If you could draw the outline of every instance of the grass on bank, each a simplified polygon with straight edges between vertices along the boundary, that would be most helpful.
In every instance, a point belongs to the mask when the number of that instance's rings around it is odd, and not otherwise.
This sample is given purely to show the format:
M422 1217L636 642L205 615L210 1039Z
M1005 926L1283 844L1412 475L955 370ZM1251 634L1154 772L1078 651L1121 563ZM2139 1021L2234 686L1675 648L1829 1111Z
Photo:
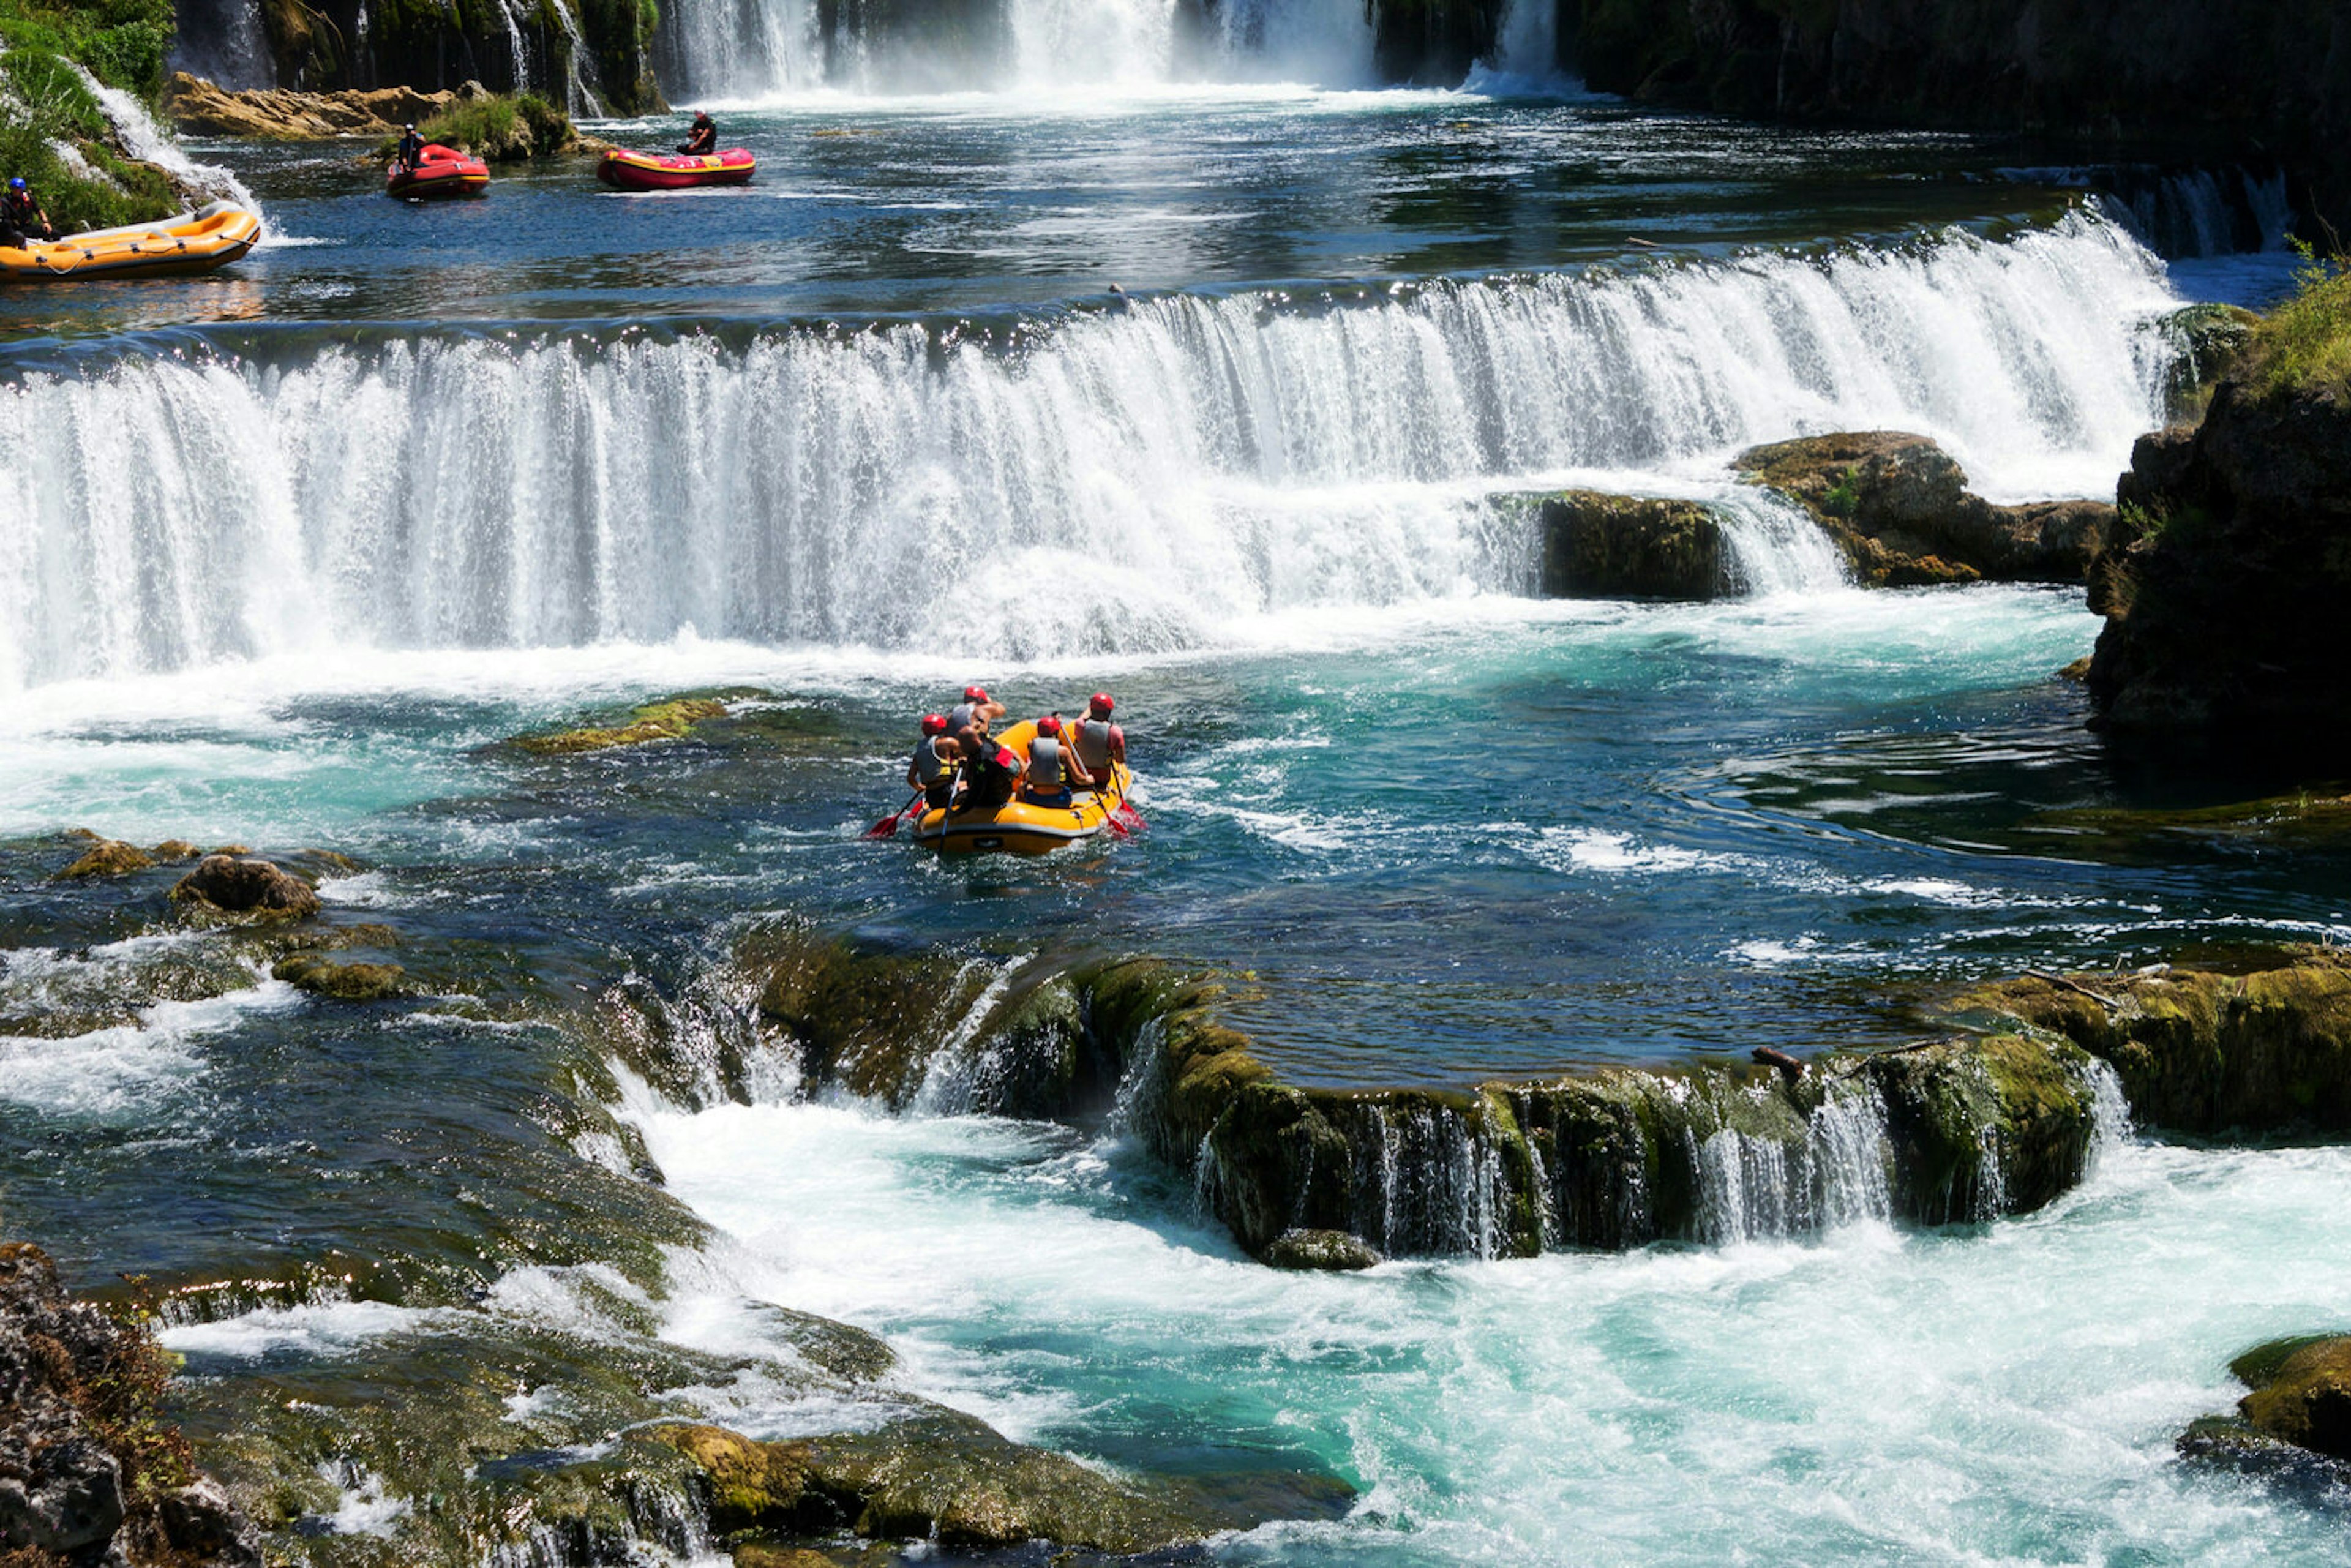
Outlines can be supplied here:
M174 27L172 0L94 0L89 4L37 5L23 0L0 0L0 178L24 176L60 232L116 225L169 215L182 204L162 172L124 158L106 116L75 64L102 83L152 103L160 92Z
M577 139L569 113L533 92L510 95L491 95L455 103L448 110L418 125L419 134L427 141L449 146L489 162L508 162L560 152L575 145ZM396 148L397 138L386 138L379 148L379 155L388 161Z
M2339 399L2351 399L2351 260L2340 256L2322 259L2313 256L2300 270L2297 292L2276 307L2255 326L2242 377L2251 390L2262 397L2330 392Z

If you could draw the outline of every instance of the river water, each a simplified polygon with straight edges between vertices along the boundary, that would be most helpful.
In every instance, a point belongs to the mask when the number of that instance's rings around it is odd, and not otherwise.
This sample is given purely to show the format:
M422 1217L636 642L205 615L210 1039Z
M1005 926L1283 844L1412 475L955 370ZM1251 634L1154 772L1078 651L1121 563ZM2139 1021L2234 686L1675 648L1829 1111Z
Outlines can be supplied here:
M1935 435L1994 499L2104 494L2161 407L2165 313L2189 298L2272 291L2283 271L2230 239L2276 221L2274 188L2236 177L2137 187L1962 138L1800 132L1676 119L1572 90L1333 91L1043 69L1005 93L880 98L874 79L726 78L720 48L692 68L763 167L747 192L620 198L561 163L502 175L478 204L390 204L345 150L215 148L266 206L273 239L230 278L8 297L0 397L16 522L0 537L0 672L16 719L0 750L1 1006L0 1202L79 1272L205 1280L355 1256L434 1285L176 1329L199 1375L402 1355L402 1327L471 1278L484 1311L585 1312L514 1281L595 1266L609 1215L535 1148L532 1102L609 987L689 994L745 931L786 919L901 953L1147 952L1254 977L1230 1014L1300 1081L1457 1084L1585 1064L1894 1041L1935 988L2031 966L2137 965L2215 943L2351 936L2351 859L2337 842L2116 831L2095 812L2241 800L2276 786L2252 760L2124 756L2089 737L2067 665L2095 638L2078 590L1856 591L1808 525L1732 483L1733 453L1801 432L1896 427ZM2169 1459L2180 1422L2229 1403L2225 1357L2267 1333L2326 1325L2348 1282L2337 1150L2187 1151L2116 1138L2084 1191L2030 1219L1939 1234L1857 1225L1818 1240L1518 1261L1399 1261L1358 1280L1280 1277L1249 1264L1121 1134L800 1100L787 1074L754 1104L690 1111L624 1083L623 1113L716 1243L672 1252L662 1331L683 1343L758 1350L755 1298L841 1317L892 1338L904 1386L1113 1468L1317 1467L1361 1489L1348 1518L1219 1541L1232 1562L2321 1560L2340 1552L2327 1516ZM977 679L1023 714L1118 694L1150 827L1132 841L1045 862L947 865L857 832L894 802L913 716ZM434 995L350 1010L266 978L227 937L161 927L160 882L60 887L70 828L351 855L321 887L333 919L387 922ZM1745 594L1701 607L1539 601L1527 529L1496 496L1575 484L1724 505ZM500 740L700 688L735 692L736 715L691 743L534 758ZM718 1402L747 1430L814 1430L821 1416L749 1382ZM397 1500L343 1521L399 1539ZM674 138L669 120L597 127L615 140Z

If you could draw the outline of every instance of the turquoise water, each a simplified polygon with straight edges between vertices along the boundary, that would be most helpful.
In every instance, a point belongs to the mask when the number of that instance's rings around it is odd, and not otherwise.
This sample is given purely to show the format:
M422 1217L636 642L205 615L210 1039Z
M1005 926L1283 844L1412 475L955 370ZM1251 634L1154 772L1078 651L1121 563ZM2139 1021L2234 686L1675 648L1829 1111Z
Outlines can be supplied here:
M546 1087L613 986L673 998L708 986L742 933L788 920L881 949L974 957L1141 951L1253 976L1231 1013L1300 1081L1436 1082L1912 1038L1935 991L2026 967L2140 965L2209 943L2351 936L2351 857L2339 841L2094 831L2078 812L2242 800L2285 785L2253 758L2134 757L2086 733L2082 692L2056 675L2096 634L2077 590L1854 591L1808 527L1732 482L1735 451L1803 431L1907 427L1937 436L1996 497L2102 494L2160 409L2165 314L2214 277L2274 277L2260 256L2170 266L2074 181L1966 140L1758 131L1581 98L1151 89L1031 101L805 97L725 111L767 162L750 194L626 202L549 164L459 210L392 204L339 152L230 152L280 239L232 279L6 301L29 331L0 352L0 414L24 526L0 537L0 669L14 706L0 758L0 1193L83 1280L365 1266L371 1295L174 1329L198 1375L397 1358L429 1313L505 1312L606 1331L588 1296L633 1177L618 1148L569 1137ZM1347 1519L1217 1542L1232 1562L1847 1561L2180 1563L2339 1556L2334 1517L2169 1460L2178 1425L2230 1401L2225 1356L2268 1333L2327 1325L2343 1295L2339 1154L2111 1145L2092 1185L2041 1216L1980 1228L1499 1263L1402 1261L1349 1280L1280 1277L1246 1262L1121 1135L799 1100L779 1082L761 1103L690 1113L633 1091L622 1108L719 1244L670 1254L669 1336L772 1354L745 1300L774 1300L882 1331L907 1358L897 1384L1115 1469L1330 1468L1363 1489ZM946 863L858 832L896 802L913 716L976 679L1025 715L1118 693L1147 831L1044 862ZM162 883L59 885L68 828L355 856L320 884L331 920L389 923L424 995L352 1010L298 994L228 937L162 926ZM1535 600L1535 542L1501 496L1574 483L1724 506L1742 595L1693 607ZM537 759L500 742L702 688L729 691L733 715L678 745ZM751 1376L698 1396L718 1416L774 1435L839 1420ZM337 1529L400 1532L401 1503L359 1489Z

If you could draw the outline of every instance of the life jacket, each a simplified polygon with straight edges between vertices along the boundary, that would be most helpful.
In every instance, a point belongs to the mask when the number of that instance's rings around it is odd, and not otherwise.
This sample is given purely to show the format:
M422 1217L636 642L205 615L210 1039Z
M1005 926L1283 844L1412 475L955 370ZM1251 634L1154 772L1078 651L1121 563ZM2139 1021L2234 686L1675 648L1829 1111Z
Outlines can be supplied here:
M926 786L937 783L944 779L951 770L953 764L939 756L937 748L941 737L926 737L918 743L914 755L913 767L919 779Z
M1073 748L1080 762L1089 773L1101 777L1112 759L1111 736L1113 727L1107 720L1081 719L1074 728Z
M11 190L0 194L0 217L13 225L22 227L37 222L37 204L29 192L18 192Z
M1056 738L1039 735L1030 741L1027 785L1034 792L1046 795L1056 794L1064 788L1065 779L1061 744Z

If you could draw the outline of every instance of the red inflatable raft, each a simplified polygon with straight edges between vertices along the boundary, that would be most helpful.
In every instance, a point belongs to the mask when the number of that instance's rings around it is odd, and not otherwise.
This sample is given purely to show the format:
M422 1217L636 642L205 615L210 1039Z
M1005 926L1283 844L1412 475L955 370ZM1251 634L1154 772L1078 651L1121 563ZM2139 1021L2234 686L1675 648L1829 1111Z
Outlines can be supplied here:
M484 194L490 176L485 162L439 143L428 143L423 148L416 168L405 170L395 165L388 174L386 187L388 195L418 200Z
M754 154L746 149L734 148L705 155L663 154L612 148L602 154L597 167L598 177L607 184L624 190L661 190L747 183L757 166Z

